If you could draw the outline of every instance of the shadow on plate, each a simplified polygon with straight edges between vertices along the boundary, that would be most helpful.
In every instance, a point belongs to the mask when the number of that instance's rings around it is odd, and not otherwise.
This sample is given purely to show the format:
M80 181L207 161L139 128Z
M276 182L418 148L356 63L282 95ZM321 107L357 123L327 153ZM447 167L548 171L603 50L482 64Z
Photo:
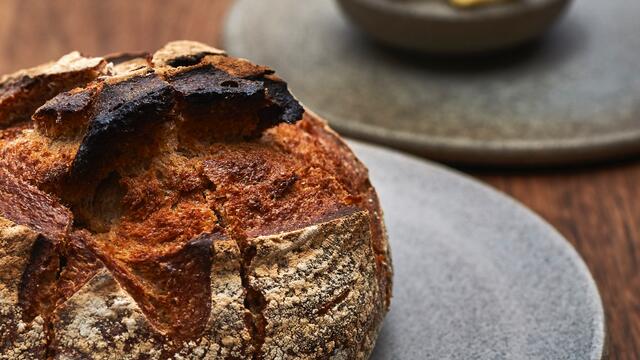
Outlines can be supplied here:
M530 66L541 66L541 64L552 64L556 66L561 66L563 62L581 53L588 44L588 28L575 17L568 16L542 37L517 46L495 51L461 55L447 55L431 53L425 53L395 48L375 41L357 29L350 34L344 35L353 37L351 43L355 46L367 47L372 56L380 57L390 64L407 67L418 68L431 72L461 74L470 74L506 71L514 68Z

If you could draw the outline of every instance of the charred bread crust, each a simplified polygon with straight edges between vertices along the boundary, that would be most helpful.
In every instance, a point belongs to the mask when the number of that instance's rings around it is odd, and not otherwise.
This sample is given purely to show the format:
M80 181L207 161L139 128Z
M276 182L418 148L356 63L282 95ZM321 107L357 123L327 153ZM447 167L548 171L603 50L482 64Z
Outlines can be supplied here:
M107 62L101 58L87 58L82 56L77 52L73 52L64 56L57 61L26 70L20 71L0 78L0 127L6 127L16 122L28 120L35 110L55 95L79 86L82 86L104 74Z
M340 138L313 114L307 113L271 69L227 56L224 52L199 43L184 41L171 43L154 54L122 54L93 59L92 78L61 89L37 110L30 108L44 97L25 91L20 108L0 102L0 111L13 112L13 118L32 118L32 122L7 121L0 129L0 274L0 310L6 317L0 325L0 358L192 359L317 359L322 358L365 359L370 352L391 297L391 265L380 206L366 170Z
M93 101L94 105L91 111L93 115L87 125L86 131L77 154L72 165L71 176L77 179L90 176L88 172L98 164L104 162L108 157L113 155L112 148L117 148L119 140L127 135L142 131L147 122L164 121L173 106L171 95L171 88L154 73L132 78L114 84L104 83Z

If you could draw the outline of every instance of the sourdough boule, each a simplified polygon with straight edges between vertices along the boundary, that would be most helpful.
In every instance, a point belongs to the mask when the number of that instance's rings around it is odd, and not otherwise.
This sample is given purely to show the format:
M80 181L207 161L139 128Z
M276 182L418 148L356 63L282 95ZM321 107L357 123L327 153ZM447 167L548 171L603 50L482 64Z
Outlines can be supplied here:
M155 53L87 58L75 53L48 64L1 78L0 95L0 359L367 359L390 303L392 271L382 213L366 169L343 142L320 118L305 111L271 69L228 56L222 51L193 41L171 42Z

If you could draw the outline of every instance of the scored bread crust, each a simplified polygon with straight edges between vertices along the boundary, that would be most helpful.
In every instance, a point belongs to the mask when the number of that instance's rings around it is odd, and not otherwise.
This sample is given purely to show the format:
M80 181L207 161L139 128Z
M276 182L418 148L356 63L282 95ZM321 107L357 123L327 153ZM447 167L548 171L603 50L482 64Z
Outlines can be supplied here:
M366 359L371 351L391 298L391 263L380 205L365 168L331 129L314 114L304 111L273 71L199 43L183 41L168 44L154 54L115 55L88 59L74 53L74 67L68 66L69 58L10 76L0 82L0 103L0 359ZM25 76L47 82L52 73L60 84L55 93L15 80Z

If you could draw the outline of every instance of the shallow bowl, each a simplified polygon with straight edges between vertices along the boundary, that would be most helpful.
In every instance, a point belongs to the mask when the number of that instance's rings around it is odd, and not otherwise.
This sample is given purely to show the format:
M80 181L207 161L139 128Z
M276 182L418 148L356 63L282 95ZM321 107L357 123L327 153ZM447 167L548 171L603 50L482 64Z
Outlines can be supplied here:
M470 8L460 8L450 5L444 0L337 0L345 14L358 26L375 39L385 44L400 48L433 53L444 53L455 54L490 51L513 46L530 41L542 35L566 10L572 0L518 0L499 4Z

